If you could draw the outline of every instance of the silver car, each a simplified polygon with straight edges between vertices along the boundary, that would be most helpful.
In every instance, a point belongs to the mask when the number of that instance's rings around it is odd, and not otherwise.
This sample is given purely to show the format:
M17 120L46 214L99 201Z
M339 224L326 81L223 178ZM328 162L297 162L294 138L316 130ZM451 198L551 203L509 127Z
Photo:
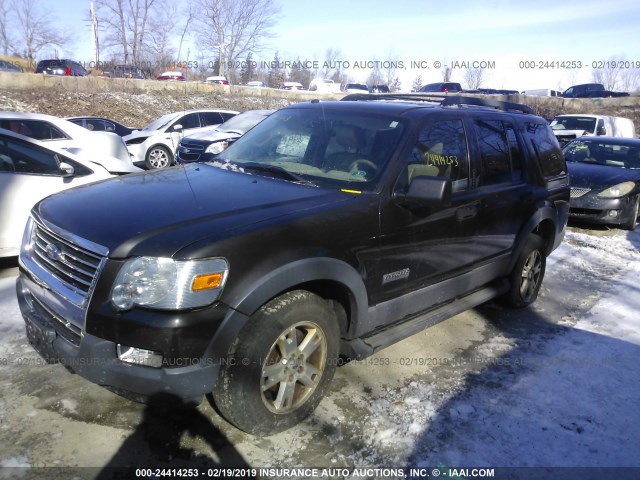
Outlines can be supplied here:
M23 232L31 209L35 203L51 194L77 186L117 176L109 171L108 168L97 161L92 162L51 145L0 128L0 258L10 256L18 255Z
M111 173L129 173L141 170L134 166L130 155L122 138L112 132L96 132L88 130L62 118L44 114L3 111L0 114L0 127L11 131L46 143L53 147L64 149L76 155L93 161L100 159L104 166L109 164L108 168Z

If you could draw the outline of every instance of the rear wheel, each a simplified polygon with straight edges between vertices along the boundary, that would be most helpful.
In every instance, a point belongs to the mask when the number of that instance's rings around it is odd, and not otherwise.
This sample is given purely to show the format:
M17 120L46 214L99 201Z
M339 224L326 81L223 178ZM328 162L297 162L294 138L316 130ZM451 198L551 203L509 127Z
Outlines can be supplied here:
M544 242L540 236L533 234L528 237L515 265L510 275L510 288L505 297L506 302L511 306L515 308L523 308L533 303L537 298L543 279L546 267L546 257L544 251Z
M213 392L213 399L218 410L229 422L244 431L256 435L271 435L290 428L311 414L327 391L337 364L339 338L335 313L321 297L306 291L299 290L283 294L266 304L251 317L237 339L237 347L231 358L222 367Z

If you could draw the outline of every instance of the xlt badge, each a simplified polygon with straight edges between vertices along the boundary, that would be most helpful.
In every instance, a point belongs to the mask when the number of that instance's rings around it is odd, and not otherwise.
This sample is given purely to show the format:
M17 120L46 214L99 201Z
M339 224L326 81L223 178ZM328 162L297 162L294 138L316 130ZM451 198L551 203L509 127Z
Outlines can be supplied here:
M410 271L409 267L401 270L383 275L382 285L389 283L393 281L401 280L409 277Z

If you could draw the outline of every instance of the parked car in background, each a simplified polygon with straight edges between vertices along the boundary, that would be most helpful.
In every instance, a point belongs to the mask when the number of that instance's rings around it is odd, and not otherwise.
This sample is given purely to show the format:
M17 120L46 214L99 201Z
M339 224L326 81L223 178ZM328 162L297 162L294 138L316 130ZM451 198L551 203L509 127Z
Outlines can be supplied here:
M75 61L67 59L48 59L39 61L36 66L35 73L41 73L47 75L70 76L86 76L90 74L81 64Z
M19 73L23 72L23 69L19 66L6 60L0 59L0 71Z
M183 72L178 70L173 70L175 71L167 71L156 77L156 80L165 80L182 81L186 81L187 79L186 73Z
M186 136L181 140L177 149L176 158L177 163L185 163L209 161L212 159L245 133L275 111L273 110L249 110L233 117L217 127L210 129L203 129L199 132Z
M130 134L135 130L134 128L125 126L113 120L107 118L94 116L87 116L83 117L69 117L67 120L91 131L102 131L111 132L123 137Z
M114 78L146 79L145 75L141 69L135 66L131 65L115 65L111 72L106 73L107 76Z
M133 156L133 161L136 165L143 166L149 169L156 169L168 167L174 163L176 149L183 136L198 132L202 128L218 126L240 112L220 109L199 109L176 112L164 115L149 124L141 130L137 130L123 138L129 151Z
M98 163L94 163L48 144L0 128L0 258L10 256L18 255L21 241L30 210L39 200L51 194L77 186L116 176Z
M283 82L279 87L279 89L288 90L305 90L304 86L301 83L297 82Z
M382 85L374 85L369 88L369 92L372 93L389 93L390 91L389 87L385 84L380 84Z
M605 89L604 84L594 83L587 84L583 84L571 86L560 95L565 98L597 98L620 97L625 97L630 95L626 92L616 92Z
M439 82L425 85L420 88L419 92L432 92L451 93L455 93L462 92L462 88L460 83L450 82Z
M259 88L266 87L266 85L264 82L260 81L250 81L248 82L247 82L246 86L250 87Z
M340 93L340 84L336 84L332 79L316 78L318 79L314 79L310 82L308 90L313 91L320 93Z
M369 93L369 90L367 86L363 84L355 83L345 83L342 89L343 94L344 93Z
M570 218L583 222L595 224L613 224L631 230L636 229L639 212L640 194L640 139L605 137L581 137L566 145L563 149L570 178L571 191L570 210Z
M131 157L122 137L110 132L93 132L79 126L67 120L47 114L0 111L0 127L46 143L53 147L61 148L91 161L98 159L112 173L128 173L140 170L133 165Z
M561 145L582 136L608 136L615 137L636 138L636 132L634 123L631 119L619 117L601 115L585 114L565 114L558 115L552 120L551 125L554 134Z
M550 89L532 89L528 90L522 91L522 94L526 95L535 96L554 96L552 97L562 96L562 92L556 90Z
M228 80L225 76L210 76L205 79L205 83L210 83L222 85L228 85L230 84Z

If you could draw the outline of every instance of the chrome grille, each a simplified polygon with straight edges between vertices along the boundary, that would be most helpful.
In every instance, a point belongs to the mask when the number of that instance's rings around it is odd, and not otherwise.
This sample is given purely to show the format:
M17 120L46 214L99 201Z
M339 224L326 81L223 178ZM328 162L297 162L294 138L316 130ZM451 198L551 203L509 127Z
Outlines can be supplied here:
M579 198L588 193L592 190L587 188L571 187L570 192L570 198Z
M35 224L32 238L34 255L38 262L53 275L75 291L82 294L86 297L90 292L103 260L102 256L87 249L79 246L47 229L39 224Z

